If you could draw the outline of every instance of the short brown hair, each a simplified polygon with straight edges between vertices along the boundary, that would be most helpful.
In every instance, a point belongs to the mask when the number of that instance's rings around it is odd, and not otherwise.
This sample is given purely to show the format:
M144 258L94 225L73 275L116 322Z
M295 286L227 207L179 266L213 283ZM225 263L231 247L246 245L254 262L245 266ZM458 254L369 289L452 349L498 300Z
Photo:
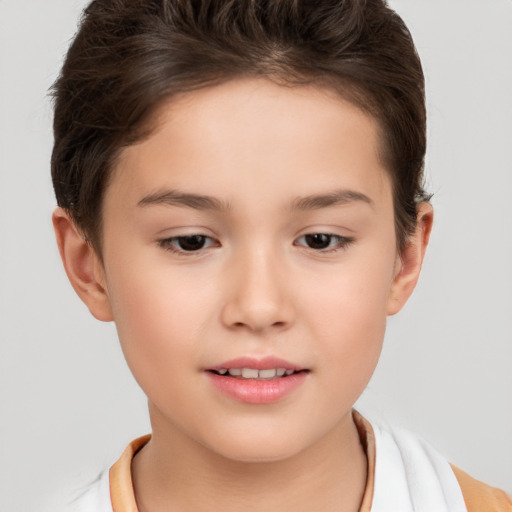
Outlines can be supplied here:
M393 183L395 221L398 247L402 249L415 225L417 201L426 199L422 185L426 138L426 118L422 67L410 34L400 17L382 0L95 0L85 9L78 32L68 52L60 75L53 87L55 105L52 177L58 204L67 210L76 224L100 253L102 198L117 156L122 149L147 135L146 121L161 103L176 94L246 76L263 77L289 85L314 84L331 88L378 120L382 136L382 154Z

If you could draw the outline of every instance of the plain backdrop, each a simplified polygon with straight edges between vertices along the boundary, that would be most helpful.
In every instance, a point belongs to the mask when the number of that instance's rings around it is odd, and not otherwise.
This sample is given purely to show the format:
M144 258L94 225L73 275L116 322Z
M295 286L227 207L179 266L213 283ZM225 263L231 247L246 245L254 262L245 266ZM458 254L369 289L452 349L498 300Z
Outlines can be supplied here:
M419 286L403 312L390 320L382 360L358 407L368 416L418 431L453 462L474 476L502 488L512 489L512 34L512 0L396 0L390 3L403 17L413 33L426 72L429 116L429 145L427 161L427 188L434 193L435 228ZM50 219L55 203L51 187L49 161L52 144L50 103L46 92L55 78L85 1L77 0L0 0L0 439L0 511L5 512L47 512L60 510L73 489L87 483L117 458L127 442L149 430L145 399L125 366L113 326L95 321L70 288L57 255Z

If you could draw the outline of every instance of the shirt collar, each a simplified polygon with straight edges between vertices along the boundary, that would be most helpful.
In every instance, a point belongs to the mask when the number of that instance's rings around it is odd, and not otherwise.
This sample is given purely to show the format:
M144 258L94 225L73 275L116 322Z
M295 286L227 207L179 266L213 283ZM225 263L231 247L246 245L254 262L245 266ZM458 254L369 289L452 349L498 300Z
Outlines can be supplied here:
M135 498L131 472L131 467L132 461L137 452L152 438L149 434L136 439L129 444L117 462L111 467L109 475L110 485L110 493L113 512L138 512ZM362 502L359 512L370 512L373 498L375 463L375 438L373 430L370 423L360 415L357 411L353 411L353 419L358 431L361 443L367 457L367 480Z

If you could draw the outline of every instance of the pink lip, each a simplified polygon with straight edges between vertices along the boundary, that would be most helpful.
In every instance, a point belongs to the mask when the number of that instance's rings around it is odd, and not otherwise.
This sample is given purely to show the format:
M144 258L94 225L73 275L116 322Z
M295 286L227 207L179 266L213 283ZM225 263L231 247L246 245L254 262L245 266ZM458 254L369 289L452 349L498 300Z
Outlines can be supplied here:
M269 357L259 359L244 357L227 361L218 366L214 366L207 369L206 373L213 385L223 394L235 400L250 404L268 404L277 402L285 398L298 388L305 380L309 372L294 364L279 358ZM246 379L217 374L207 370L229 369L230 368L249 368L261 370L276 368L290 369L300 372L287 376L268 380Z
M234 368L249 368L261 370L276 368L280 368L291 369L295 371L299 371L303 368L283 359L275 357L269 356L261 359L250 357L242 357L230 360L219 365L206 368L209 370L216 370Z

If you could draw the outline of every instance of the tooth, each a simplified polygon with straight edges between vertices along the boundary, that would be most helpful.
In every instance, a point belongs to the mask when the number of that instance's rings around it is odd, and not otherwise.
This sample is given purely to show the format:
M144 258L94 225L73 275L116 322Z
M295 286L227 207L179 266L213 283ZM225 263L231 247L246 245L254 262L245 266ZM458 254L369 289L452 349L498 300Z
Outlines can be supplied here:
M219 374L224 375L227 373L227 369L219 369L218 372Z
M243 368L241 371L242 377L248 379L253 378L258 378L259 374L258 370L257 369Z
M276 369L267 369L265 370L259 370L259 377L265 379L275 378L277 372Z
M235 369L229 369L228 371L231 376L241 376L242 374L242 370L237 368Z
M282 376L285 374L286 370L285 368L278 368L276 372L277 376L281 377Z
M295 372L293 371L295 370L289 369L285 372L288 376L290 375Z

